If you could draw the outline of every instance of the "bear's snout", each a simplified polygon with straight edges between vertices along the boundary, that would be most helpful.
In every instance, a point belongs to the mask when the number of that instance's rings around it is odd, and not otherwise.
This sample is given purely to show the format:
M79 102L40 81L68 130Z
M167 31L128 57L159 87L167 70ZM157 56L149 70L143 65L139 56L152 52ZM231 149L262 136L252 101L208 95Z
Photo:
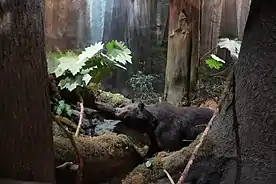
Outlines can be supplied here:
M123 119L127 117L128 111L126 109L122 108L115 108L115 116L121 119Z

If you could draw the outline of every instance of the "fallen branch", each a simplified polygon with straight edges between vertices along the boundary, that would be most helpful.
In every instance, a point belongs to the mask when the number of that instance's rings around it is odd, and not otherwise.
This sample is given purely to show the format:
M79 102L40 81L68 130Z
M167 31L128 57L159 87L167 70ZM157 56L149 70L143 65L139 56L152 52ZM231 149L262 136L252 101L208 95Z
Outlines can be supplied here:
M164 170L164 172L167 176L171 184L175 184L175 183L169 173L164 169L163 172Z
M55 167L58 169L65 168L69 166L73 165L73 162L66 162L58 166Z
M68 127L74 130L74 132L77 128L77 125L75 123L68 119L68 118L57 115L56 118L58 118L62 124L63 123L66 127ZM84 131L81 127L79 131L79 132L84 133Z
M76 154L76 159L78 163L79 167L77 173L78 178L76 180L76 184L81 184L82 176L83 160L77 146L75 141L72 135L65 129L63 125L57 117L53 115L53 118L58 125L64 132L67 136L69 140L70 140Z
M78 136L81 126L83 118L84 111L83 100L81 96L80 97L80 114L79 119L78 126L75 133L75 136Z
M198 143L193 151L191 156L186 166L181 175L181 176L178 181L177 184L184 184L185 179L187 176L190 169L197 154L199 149L203 143L204 140L212 126L214 118L215 118L218 112L218 110L216 110L213 115L204 131L201 137L200 136L200 140L199 143Z

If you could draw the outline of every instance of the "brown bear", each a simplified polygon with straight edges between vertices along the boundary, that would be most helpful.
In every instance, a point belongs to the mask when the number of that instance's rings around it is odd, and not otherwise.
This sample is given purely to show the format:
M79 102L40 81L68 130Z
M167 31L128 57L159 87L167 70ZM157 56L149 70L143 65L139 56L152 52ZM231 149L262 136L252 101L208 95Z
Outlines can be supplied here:
M148 157L159 151L173 151L178 150L185 146L189 145L203 129L198 127L198 125L203 125L208 123L212 116L214 112L214 110L208 108L198 107L176 107L168 103L164 102L150 105L146 105L140 102L141 103L133 103L121 108L116 108L115 114L117 118L121 120L127 127L148 135L151 142L149 149L146 155Z

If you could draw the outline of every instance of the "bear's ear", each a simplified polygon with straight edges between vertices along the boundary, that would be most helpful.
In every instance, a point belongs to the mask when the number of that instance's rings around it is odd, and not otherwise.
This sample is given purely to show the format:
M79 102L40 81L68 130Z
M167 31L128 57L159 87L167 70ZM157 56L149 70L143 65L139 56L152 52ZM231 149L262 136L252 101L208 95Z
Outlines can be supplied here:
M143 111L144 109L144 105L145 107L144 103L140 102L139 101L138 107L140 111Z

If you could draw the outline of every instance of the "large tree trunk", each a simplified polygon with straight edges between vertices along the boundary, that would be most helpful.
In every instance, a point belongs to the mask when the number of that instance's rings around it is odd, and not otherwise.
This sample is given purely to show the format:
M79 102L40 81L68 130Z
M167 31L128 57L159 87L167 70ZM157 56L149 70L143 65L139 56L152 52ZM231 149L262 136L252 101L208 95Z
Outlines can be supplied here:
M89 35L90 31L89 20L86 1L84 0L75 1L71 0L45 0L45 20L46 50L49 51L67 50L70 49L83 48L87 43L90 39L91 35Z
M48 96L48 79L44 46L44 24L43 20L44 12L44 0L20 0L16 1L1 1L0 5L1 9L0 56L1 65L0 70L0 92L1 113L0 120L1 124L0 145L1 150L0 155L0 178L18 180L48 182L54 183L54 157L51 124L50 108Z
M189 102L189 95L194 85L197 78L198 56L199 23L199 12L200 10L199 5L199 1L179 0L170 1L169 20L169 28L168 49L167 60L164 98L169 102L175 105L179 105L183 100Z
M240 13L238 18L239 24L239 39L241 39L242 40L245 27L245 26L247 19L250 7L251 0L241 0L242 2L240 5L239 3L240 7Z
M110 14L110 9L107 9L105 14L108 18L105 22L104 29L103 42L107 42L112 40L125 41L125 39L128 23L127 25L128 17L128 6L129 2L126 0L112 0L106 5L109 7L113 8L112 12ZM125 81L127 77L127 72L121 70L119 71L114 71L111 76L104 80L103 84L104 88L108 90L117 89L121 89L123 88L125 84L120 81ZM107 21L109 20L110 22Z
M266 184L275 183L276 177L276 157L275 148L276 136L275 132L276 126L275 106L276 102L275 92L276 90L275 79L276 57L274 53L276 52L276 44L275 33L276 27L275 23L276 19L276 2L272 0L264 2L252 0L251 8L245 30L244 37L241 49L240 58L234 72L236 81L235 85L235 101L236 115L239 126L239 132L240 148L242 160L241 165L242 170L241 177L241 184ZM232 105L229 107L228 103L224 103L221 113L214 125L210 136L216 144L215 155L236 156L236 150L235 137L233 131L232 120L233 116ZM236 164L232 164L229 168L229 172L225 172L225 183L234 184ZM231 99L231 94L228 99Z
M224 0L202 0L202 5L201 26L201 33L200 46L201 44L200 51L200 55L202 56L217 46L217 43L220 31L220 27L222 11L223 4Z
M231 38L233 38L237 37L238 33L238 22L237 11L241 8L236 6L237 0L225 0L223 3L222 13L221 20L220 32L220 36Z

